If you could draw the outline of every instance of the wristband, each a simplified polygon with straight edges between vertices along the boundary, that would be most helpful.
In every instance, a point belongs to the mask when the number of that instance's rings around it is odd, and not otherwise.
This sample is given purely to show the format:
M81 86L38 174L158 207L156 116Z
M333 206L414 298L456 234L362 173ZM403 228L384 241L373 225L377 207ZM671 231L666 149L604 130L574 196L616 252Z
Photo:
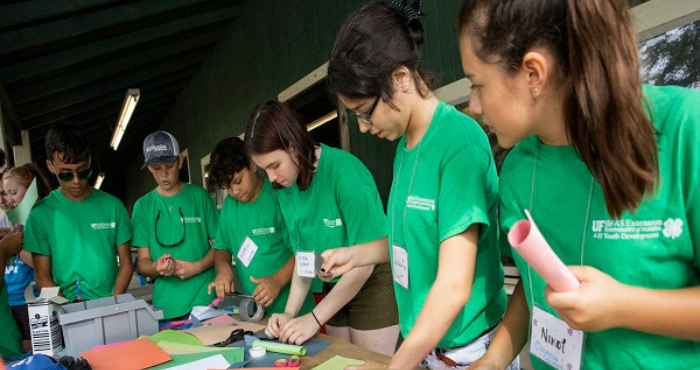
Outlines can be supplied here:
M318 319L312 309L311 313L313 317L319 326L319 331L322 327L322 325Z

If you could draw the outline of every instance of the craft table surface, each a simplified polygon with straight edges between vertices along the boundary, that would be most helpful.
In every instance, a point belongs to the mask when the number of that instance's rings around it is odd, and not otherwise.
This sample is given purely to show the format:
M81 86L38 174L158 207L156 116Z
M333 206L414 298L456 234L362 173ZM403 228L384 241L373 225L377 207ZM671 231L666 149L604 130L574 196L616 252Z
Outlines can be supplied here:
M369 350L346 341L323 334L317 333L314 338L331 342L331 345L326 348L315 356L305 356L301 357L301 365L300 370L309 370L338 355L348 358L365 361L366 360L378 361L384 363L388 363L390 358L382 354ZM266 325L268 316L266 316L259 324ZM424 370L426 369L419 367L415 368Z

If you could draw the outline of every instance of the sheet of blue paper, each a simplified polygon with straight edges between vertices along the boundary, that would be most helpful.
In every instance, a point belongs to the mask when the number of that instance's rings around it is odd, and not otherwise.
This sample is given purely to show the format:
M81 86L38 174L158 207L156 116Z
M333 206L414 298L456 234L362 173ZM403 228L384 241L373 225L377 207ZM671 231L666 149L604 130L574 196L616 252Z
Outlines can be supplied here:
M285 359L289 357L289 355L269 352L264 356L259 358L251 358L249 352L252 341L261 339L266 340L271 340L264 333L253 336L246 336L245 340L246 344L240 343L232 346L241 347L245 348L245 361L233 364L228 368L241 368L244 366L248 368L263 367L273 367L276 360L281 359ZM332 342L318 339L312 339L302 344L306 349L306 356L313 356L319 353L329 346Z

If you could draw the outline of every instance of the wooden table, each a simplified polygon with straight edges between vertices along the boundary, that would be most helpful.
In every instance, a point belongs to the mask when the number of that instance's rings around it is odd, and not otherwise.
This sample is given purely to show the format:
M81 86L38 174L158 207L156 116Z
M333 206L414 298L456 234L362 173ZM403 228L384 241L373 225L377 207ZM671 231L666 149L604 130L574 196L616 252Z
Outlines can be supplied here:
M322 333L318 333L312 338L331 342L331 344L322 351L314 356L307 356L301 357L301 366L300 370L309 370L338 355L348 358L365 361L367 360L376 361L382 363L389 363L390 357L384 355L359 346L338 338L332 337ZM267 315L257 324L266 325L269 315ZM424 370L426 369L418 367L416 370ZM239 319L238 315L234 316Z
M366 360L378 361L382 363L388 363L391 359L384 355L364 348L340 339L319 333L313 338L323 340L330 341L331 345L326 348L315 356L306 356L302 357L301 366L301 370L309 370L319 365L337 355L348 358L365 361Z

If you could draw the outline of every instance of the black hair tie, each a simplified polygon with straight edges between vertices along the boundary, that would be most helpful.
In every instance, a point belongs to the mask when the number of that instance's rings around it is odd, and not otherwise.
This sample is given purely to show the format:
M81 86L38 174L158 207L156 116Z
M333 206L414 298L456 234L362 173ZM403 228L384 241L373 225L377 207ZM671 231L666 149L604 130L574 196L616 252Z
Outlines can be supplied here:
M415 21L420 22L420 17L427 15L420 10L421 4L421 0L417 0L413 1L410 5L406 4L406 1L394 0L390 6L395 9L399 10L407 19L407 23L410 24Z

